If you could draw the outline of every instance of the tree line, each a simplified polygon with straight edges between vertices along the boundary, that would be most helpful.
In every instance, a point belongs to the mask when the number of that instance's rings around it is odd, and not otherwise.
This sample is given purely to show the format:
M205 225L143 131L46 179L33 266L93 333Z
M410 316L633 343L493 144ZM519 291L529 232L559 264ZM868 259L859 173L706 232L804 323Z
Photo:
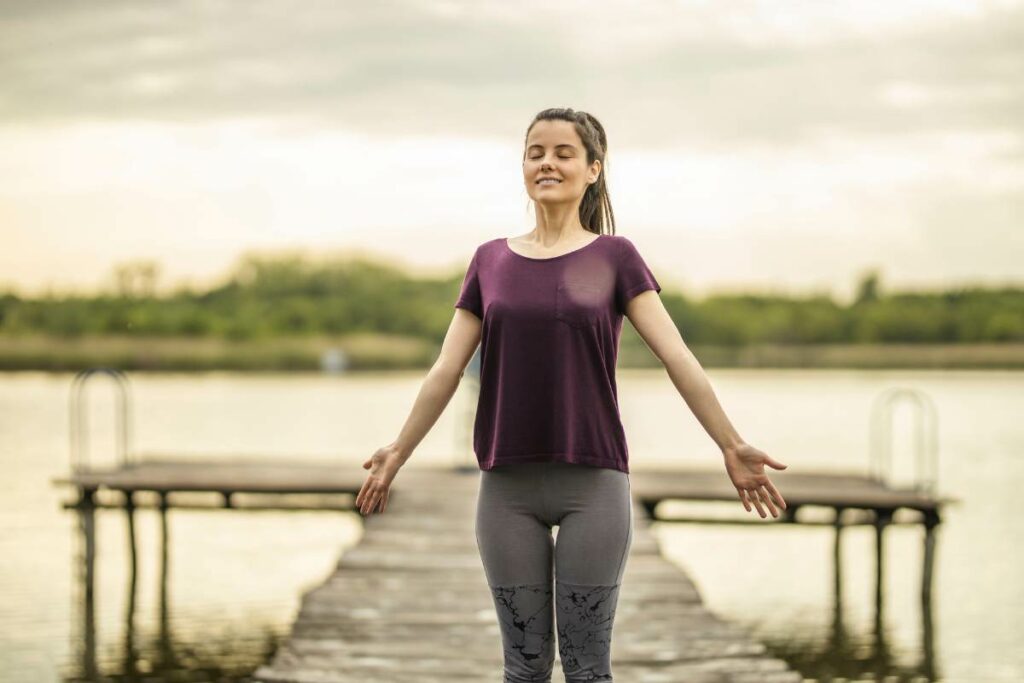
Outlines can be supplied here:
M462 270L442 278L415 278L383 262L357 258L313 262L303 257L246 255L220 284L200 292L187 287L168 294L155 293L158 268L151 262L131 262L116 267L113 291L98 295L53 295L22 297L11 291L0 293L0 335L41 334L68 339L88 335L204 337L244 340L311 335L372 332L421 337L438 343L443 339L462 280ZM859 343L991 343L1024 341L1024 287L965 287L934 291L884 292L877 271L861 278L853 302L840 304L827 295L791 296L752 293L716 294L698 300L678 291L661 291L662 301L688 343L733 346L762 343L786 344Z

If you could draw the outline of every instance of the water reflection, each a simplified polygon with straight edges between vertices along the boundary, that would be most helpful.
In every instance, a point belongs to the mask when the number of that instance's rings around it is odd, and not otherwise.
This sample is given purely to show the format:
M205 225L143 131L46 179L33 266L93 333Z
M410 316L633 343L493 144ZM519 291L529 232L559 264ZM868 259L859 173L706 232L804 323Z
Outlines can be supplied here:
M159 514L160 522L158 608L155 633L136 629L138 597L138 559L135 528L135 507L131 496L125 496L125 511L128 528L129 562L124 637L120 652L98 653L97 610L95 571L96 549L96 504L94 492L86 491L74 507L78 521L77 548L74 559L77 594L76 616L73 620L79 632L72 630L73 660L61 675L61 680L69 682L91 681L148 682L156 680L192 681L245 682L256 668L271 658L284 636L271 631L221 634L203 632L177 638L173 634L169 592L169 539L166 495L160 497Z
M803 629L804 637L794 637L795 628L782 637L776 632L762 630L754 633L772 655L784 660L808 681L828 682L852 680L919 683L944 680L937 669L932 599L932 582L938 515L925 514L920 522L893 523L890 515L882 514L875 516L850 510L846 513L860 513L854 522L849 517L837 516L831 560L833 572L830 623L827 632L814 628ZM906 652L894 650L889 641L886 620L884 582L884 532L887 527L905 524L919 526L924 529L920 600L921 637L919 662L906 664ZM845 622L844 617L848 609L843 593L844 577L842 560L843 530L848 527L865 524L875 526L875 561L874 610L870 628L865 631L856 631Z
M826 639L816 645L790 649L784 644L767 641L766 645L779 656L784 658L805 676L823 682L839 679L901 681L938 681L939 677L936 669L931 596L931 580L934 555L936 515L925 515L924 536L925 551L923 555L920 613L922 624L921 660L915 665L899 664L887 638L884 585L884 531L891 523L891 515L879 514L873 522L876 530L876 558L874 617L870 631L858 637L844 622L845 607L843 598L842 543L844 525L836 525L832 557L833 567L833 599L831 628Z

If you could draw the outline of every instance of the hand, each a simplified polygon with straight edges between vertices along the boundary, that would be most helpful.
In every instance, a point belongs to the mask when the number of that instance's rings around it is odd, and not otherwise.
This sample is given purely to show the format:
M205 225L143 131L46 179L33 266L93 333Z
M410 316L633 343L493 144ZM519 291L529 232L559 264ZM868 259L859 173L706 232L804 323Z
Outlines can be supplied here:
M773 499L783 510L787 507L783 498L764 472L764 464L780 470L786 469L787 466L775 460L760 450L746 443L723 449L726 470L746 510L750 513L752 501L762 519L766 517L762 503L768 507L773 517L779 517Z
M386 509L391 484L400 468L404 464L404 460L391 446L386 446L379 449L367 460L363 464L363 469L369 469L370 473L356 497L355 504L363 515L367 515L378 509L381 513Z

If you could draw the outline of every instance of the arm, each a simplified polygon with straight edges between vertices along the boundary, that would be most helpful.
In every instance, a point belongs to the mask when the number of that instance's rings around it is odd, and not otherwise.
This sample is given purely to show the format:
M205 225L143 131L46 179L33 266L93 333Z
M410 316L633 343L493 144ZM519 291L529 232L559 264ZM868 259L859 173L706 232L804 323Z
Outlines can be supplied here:
M462 308L456 308L437 359L428 372L409 414L396 439L376 451L362 466L370 472L354 502L364 516L378 509L382 513L386 507L390 485L401 466L410 458L414 450L436 422L456 391L464 371L480 340L482 321L473 314Z
M773 500L785 510L785 501L763 470L765 464L777 469L783 469L787 467L744 441L726 415L702 367L685 343L657 293L652 290L647 290L632 298L626 305L626 315L643 340L665 367L674 385L699 422L722 451L726 469L746 510L751 511L750 502L754 504L762 518L766 517L761 502L768 507L774 517L778 516Z

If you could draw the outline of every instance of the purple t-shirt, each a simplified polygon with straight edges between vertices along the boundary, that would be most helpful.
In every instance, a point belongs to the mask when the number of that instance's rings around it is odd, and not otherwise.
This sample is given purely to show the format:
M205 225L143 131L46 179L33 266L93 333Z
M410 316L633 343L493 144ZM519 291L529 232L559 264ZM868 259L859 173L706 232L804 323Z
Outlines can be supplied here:
M618 408L616 363L625 305L634 296L650 288L660 293L660 286L633 244L624 236L601 234L595 240L569 253L549 258L530 258L512 251L504 237L490 240L477 247L469 265L455 306L469 310L482 320L479 400L475 417L473 445L481 469L490 470L498 465L553 460L610 468L628 473L628 450Z

